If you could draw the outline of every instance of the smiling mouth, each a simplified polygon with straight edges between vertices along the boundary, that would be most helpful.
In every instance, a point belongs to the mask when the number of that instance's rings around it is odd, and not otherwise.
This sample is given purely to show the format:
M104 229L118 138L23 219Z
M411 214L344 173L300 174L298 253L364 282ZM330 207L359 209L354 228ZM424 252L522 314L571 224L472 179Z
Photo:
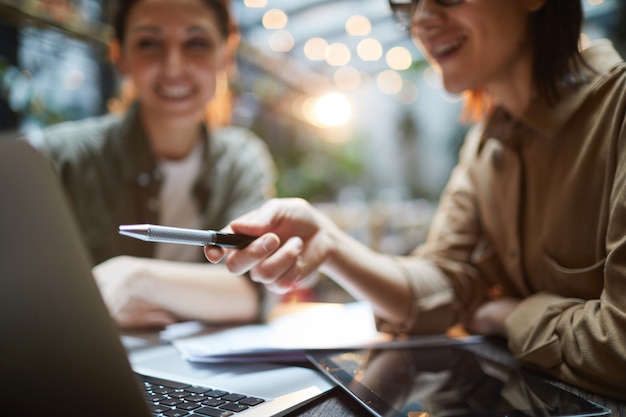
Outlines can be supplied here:
M442 58L451 53L457 50L467 41L467 37L461 37L450 42L440 43L436 44L438 45L431 46L430 53L433 58L438 59Z
M177 100L186 98L190 96L195 92L194 88L188 86L184 86L168 87L160 86L155 89L156 94L161 97L167 99Z

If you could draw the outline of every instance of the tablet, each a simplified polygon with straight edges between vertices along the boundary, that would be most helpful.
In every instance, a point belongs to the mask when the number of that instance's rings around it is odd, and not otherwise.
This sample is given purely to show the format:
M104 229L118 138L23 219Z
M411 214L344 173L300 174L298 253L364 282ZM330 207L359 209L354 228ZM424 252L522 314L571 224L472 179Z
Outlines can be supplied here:
M611 414L610 410L546 382L536 374L512 364L488 359L469 345L453 344L452 345L405 348L310 352L307 357L316 367L361 403L372 415L380 417L420 417L447 416L482 417L517 416L532 417L599 416Z

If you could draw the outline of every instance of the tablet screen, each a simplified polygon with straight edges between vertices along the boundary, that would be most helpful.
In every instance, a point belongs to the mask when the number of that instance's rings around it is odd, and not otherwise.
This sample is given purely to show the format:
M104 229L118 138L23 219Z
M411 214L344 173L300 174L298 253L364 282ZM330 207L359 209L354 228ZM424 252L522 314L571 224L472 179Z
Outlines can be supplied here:
M311 362L353 396L374 415L382 417L485 416L493 417L500 416L550 417L563 416L596 416L610 414L610 410L548 383L530 371L492 361L460 345L411 348L355 350L337 352L319 351L308 354Z

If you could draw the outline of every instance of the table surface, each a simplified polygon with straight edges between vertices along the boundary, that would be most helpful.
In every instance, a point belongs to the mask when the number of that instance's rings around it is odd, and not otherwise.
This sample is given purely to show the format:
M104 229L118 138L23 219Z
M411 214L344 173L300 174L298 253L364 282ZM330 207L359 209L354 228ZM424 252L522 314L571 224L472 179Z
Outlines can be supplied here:
M320 397L290 413L285 417L360 417L370 415L354 398L339 387L335 387ZM546 377L547 381L577 395L604 406L612 410L611 416L626 417L626 402L601 396ZM514 361L513 357L502 340L495 340L487 339L479 344L482 353L499 361ZM158 343L159 337L158 332L128 332L124 334L141 338L152 343ZM306 363L302 366L311 366Z
M310 417L314 416L319 417L329 416L338 417L362 417L367 414L357 401L339 387L336 387L330 391L314 401L289 414L288 417ZM546 377L546 380L570 392L599 404L603 405L612 411L611 416L620 416L626 417L626 402L620 401L595 394ZM481 352L487 353L487 356L493 355L501 359L504 357L509 360L514 361L513 357L502 341L494 340L486 340L481 347Z

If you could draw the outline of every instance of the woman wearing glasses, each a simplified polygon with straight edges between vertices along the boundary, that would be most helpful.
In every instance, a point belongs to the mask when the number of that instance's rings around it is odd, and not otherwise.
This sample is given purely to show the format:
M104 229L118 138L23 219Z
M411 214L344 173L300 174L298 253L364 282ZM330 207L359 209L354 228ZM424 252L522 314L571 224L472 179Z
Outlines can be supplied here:
M375 253L340 230L331 221L301 199L274 200L230 224L235 231L261 237L246 249L230 253L226 264L237 274L250 270L253 279L280 293L299 286L318 270L332 278L357 298L372 302L381 330L415 334L444 332L457 322L473 333L506 337L511 351L522 364L549 373L569 383L606 395L626 400L626 224L626 66L608 41L601 41L580 52L579 39L583 16L581 0L423 0L391 5L433 67L439 71L447 92L464 94L466 115L477 122L468 134L441 200L427 239L411 256L395 257ZM207 258L215 262L226 254L223 250L206 247Z

